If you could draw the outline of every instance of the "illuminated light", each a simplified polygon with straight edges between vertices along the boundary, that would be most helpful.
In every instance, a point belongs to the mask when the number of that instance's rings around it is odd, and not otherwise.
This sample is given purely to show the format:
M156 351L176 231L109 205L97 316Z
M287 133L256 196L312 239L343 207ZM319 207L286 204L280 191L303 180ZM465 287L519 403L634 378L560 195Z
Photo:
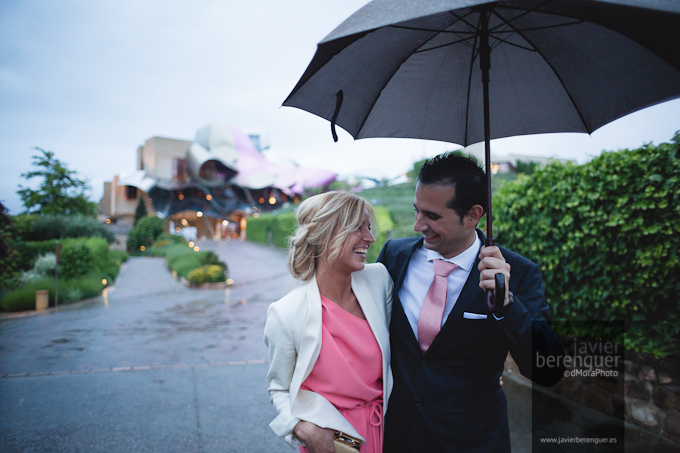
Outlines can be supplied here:
M257 212L253 214L254 219L255 218L258 218L259 216L259 212L258 214Z
M200 250L199 246L195 246L194 248L193 246L193 250L196 252L198 252Z
M107 285L108 281L107 283L107 279L102 279L102 285Z
M265 201L265 199L261 197L262 198L258 198L260 199L258 200L260 204L264 203Z
M211 199L212 201L212 197L209 193L207 196L206 194L206 200L210 201Z
M189 247L192 248L193 248L195 244L194 243L193 241L190 241L188 244Z
M106 219L106 224L110 224L111 223L111 219Z
M203 213L201 211L197 211L197 217L199 217L199 218L203 216Z
M294 199L294 203L296 203L296 204L300 202L300 197L296 195Z
M276 198L272 196L272 197L269 198L269 203L273 205L274 204L276 203Z
M223 220L222 223L222 225L227 226L229 225L229 222L227 220Z
M140 246L140 251L145 251L145 246Z
M178 197L179 200L183 200L184 199L184 195L183 194L179 194Z

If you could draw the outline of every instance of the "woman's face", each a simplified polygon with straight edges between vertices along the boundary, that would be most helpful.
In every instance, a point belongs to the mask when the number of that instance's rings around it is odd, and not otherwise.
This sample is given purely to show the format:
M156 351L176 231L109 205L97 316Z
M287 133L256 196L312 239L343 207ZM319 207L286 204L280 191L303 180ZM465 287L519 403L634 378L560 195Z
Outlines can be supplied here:
M340 254L336 260L332 263L332 267L338 270L350 273L362 270L365 264L367 251L370 245L375 241L370 231L371 226L370 223L368 210L364 209L363 221L361 226L357 229L349 234L343 246Z

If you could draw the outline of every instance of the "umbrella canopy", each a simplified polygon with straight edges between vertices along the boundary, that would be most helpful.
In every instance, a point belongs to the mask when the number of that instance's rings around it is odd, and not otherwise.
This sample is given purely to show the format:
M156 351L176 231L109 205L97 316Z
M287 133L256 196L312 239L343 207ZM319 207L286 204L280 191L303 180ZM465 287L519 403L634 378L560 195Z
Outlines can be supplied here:
M520 135L557 132L590 132L631 112L680 96L680 3L669 0L552 0L499 1L449 0L417 2L410 0L375 0L355 13L320 42L312 62L283 105L301 108L339 125L357 139L372 137L400 137L439 140L467 146L484 140L483 83L480 68L480 47L483 31L483 14L487 15L490 52L489 115L489 139Z
M493 244L490 157L490 139L510 136L557 132L591 132L616 119L643 108L680 97L680 4L672 0L437 0L418 2L411 0L374 0L351 16L319 43L315 56L284 104L305 110L329 120L334 140L336 123L356 138L389 137L432 139L464 145L484 141L488 182L487 245ZM489 306L495 310L502 299Z

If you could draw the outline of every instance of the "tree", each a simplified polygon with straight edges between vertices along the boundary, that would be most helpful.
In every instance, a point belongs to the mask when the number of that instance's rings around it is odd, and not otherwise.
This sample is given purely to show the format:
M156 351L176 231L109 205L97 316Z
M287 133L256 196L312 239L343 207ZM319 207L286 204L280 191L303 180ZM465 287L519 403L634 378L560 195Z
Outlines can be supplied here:
M148 216L148 214L144 200L144 197L140 194L136 208L135 213L134 225L137 225L138 221L143 218Z
M33 155L33 165L39 169L24 173L20 176L28 180L35 177L43 178L38 190L33 190L27 187L22 187L17 191L25 207L25 213L32 214L81 215L95 217L97 213L97 204L88 200L85 194L90 189L86 181L78 178L75 171L67 169L63 163L54 157L54 152L35 147L43 154Z

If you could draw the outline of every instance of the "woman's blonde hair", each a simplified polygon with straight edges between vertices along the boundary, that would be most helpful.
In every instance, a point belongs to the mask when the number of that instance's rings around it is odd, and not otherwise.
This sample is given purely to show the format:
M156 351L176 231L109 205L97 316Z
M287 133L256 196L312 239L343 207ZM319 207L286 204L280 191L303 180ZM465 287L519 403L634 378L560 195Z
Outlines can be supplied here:
M305 281L310 280L316 272L319 258L325 254L329 262L333 262L339 255L344 244L350 233L361 227L364 220L364 210L368 211L372 237L377 236L375 212L371 204L356 195L347 192L331 191L308 198L299 205L296 216L298 226L294 234L289 240L288 267L293 277Z

